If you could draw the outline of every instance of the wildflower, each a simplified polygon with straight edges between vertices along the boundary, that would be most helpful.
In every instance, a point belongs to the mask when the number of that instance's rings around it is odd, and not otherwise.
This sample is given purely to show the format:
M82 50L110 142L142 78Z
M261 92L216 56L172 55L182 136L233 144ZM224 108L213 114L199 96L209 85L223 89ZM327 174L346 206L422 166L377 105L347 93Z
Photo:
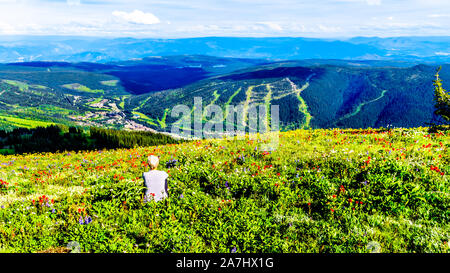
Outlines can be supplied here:
M232 250L231 249L231 253L236 253L237 250L235 246L234 246Z

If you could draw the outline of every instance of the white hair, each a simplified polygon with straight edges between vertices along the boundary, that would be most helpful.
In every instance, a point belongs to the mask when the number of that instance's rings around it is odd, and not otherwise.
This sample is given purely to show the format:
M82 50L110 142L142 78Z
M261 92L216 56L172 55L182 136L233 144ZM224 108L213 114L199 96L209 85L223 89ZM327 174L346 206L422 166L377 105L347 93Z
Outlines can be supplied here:
M148 158L148 163L151 168L152 169L156 169L158 167L159 163L159 159L158 157L154 155L150 155Z

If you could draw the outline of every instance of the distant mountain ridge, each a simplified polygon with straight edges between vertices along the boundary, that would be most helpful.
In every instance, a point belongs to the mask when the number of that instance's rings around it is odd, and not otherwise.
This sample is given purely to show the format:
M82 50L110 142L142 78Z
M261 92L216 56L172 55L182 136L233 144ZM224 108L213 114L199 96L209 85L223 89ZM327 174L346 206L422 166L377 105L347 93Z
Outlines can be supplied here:
M440 62L450 62L450 37L395 37L389 38L367 37L357 37L345 39L328 39L289 37L251 38L241 37L205 37L199 38L165 39L108 38L49 36L11 36L9 37L0 37L0 63L13 62L47 61L88 62L104 63L143 58L150 56L192 55L207 55L219 57L252 58L273 60L326 59L366 60L390 60L433 63Z

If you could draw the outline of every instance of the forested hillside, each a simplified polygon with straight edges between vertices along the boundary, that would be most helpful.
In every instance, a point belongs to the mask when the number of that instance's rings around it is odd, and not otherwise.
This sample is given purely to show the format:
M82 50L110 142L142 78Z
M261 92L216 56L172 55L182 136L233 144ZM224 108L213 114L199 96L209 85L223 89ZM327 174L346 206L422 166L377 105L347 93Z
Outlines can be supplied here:
M11 131L4 131L0 130L0 154L17 154L30 153L74 151L106 149L123 148L131 148L139 146L152 146L168 144L180 143L182 140L176 140L168 135L149 132L129 131L98 128L93 127L86 131L75 127L58 126L53 125L46 127L39 127L31 129L25 128L17 128Z
M0 65L0 129L11 130L18 127L30 128L55 124L85 127L100 127L149 131L170 131L173 123L179 121L171 116L171 109L180 103L193 109L194 97L202 97L203 107L216 103L224 110L227 105L242 105L247 109L251 104L267 105L279 105L281 130L300 128L330 128L407 127L426 126L437 119L433 114L434 109L432 81L437 67L430 65L415 65L405 62L325 60L275 61L183 55L116 62L110 64L37 62L18 64ZM444 85L450 81L450 65L444 65L441 74Z
M194 103L193 96L202 97L204 106L213 103L221 106L242 104L249 105L250 103L280 105L280 121L283 129L302 128L351 128L386 127L390 126L401 127L425 126L438 118L433 115L434 107L432 83L436 67L421 65L410 67L361 67L334 65L323 65L304 67L268 66L232 74L196 83L183 88L133 97L128 100L130 108L137 107L141 101L146 100L145 104L139 107L139 111L155 121L165 117L165 126L177 121L166 114L169 109L178 104L185 104L192 108ZM450 66L444 66L442 73L443 82L450 81Z

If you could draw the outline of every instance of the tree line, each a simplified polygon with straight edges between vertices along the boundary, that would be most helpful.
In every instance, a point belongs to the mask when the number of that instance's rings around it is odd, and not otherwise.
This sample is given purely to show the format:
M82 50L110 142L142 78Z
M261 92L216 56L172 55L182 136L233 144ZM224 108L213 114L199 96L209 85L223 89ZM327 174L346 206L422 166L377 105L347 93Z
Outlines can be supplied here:
M12 130L0 130L0 154L20 154L27 153L69 151L92 150L122 148L132 148L138 146L152 146L177 143L181 141L164 134L141 131L127 131L123 130L107 129L92 127L87 130L76 127L69 127L62 125L52 125L47 127L25 128L16 128Z

